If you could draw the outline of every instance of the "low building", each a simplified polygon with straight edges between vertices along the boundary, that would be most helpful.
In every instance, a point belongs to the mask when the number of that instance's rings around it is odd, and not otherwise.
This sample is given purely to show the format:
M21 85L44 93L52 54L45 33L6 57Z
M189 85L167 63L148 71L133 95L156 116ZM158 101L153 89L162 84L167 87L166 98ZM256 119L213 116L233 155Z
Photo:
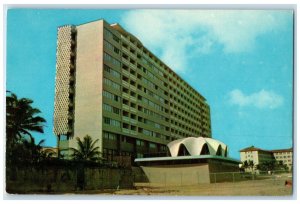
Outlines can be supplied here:
M134 160L143 170L151 185L192 185L206 183L216 182L217 179L223 181L227 179L227 174L222 174L225 172L239 172L239 161L228 157L228 150L227 145L217 140L201 137L196 138L194 137L190 137L181 139L170 142L167 146L169 151L170 156L146 158L138 158Z
M282 164L287 165L290 171L292 169L293 161L293 149L291 148L288 149L285 149L271 150L274 156L275 160L279 163L281 162Z
M240 155L241 161L243 164L246 160L249 164L252 160L253 164L253 167L249 167L244 170L247 171L253 171L254 168L255 170L255 166L259 165L266 162L278 162L278 164L283 163L281 164L286 164L290 171L292 167L292 148L288 149L270 150L266 150L262 149L252 146L240 150Z
M255 170L254 169L254 167L264 162L267 162L274 161L274 157L272 152L258 148L254 147L255 146L251 146L240 150L240 155L241 161L243 164L246 160L249 164L252 160L253 162L253 167L249 167L244 170L248 172Z

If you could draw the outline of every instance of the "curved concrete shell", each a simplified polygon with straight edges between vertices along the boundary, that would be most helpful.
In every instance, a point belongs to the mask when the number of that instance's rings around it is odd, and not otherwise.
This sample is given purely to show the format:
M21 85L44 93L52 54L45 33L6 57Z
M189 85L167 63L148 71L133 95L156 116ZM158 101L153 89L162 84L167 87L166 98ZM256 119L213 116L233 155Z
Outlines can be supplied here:
M171 154L172 157L183 156L182 154L187 155L195 156L200 155L215 155L220 156L227 157L228 153L228 150L227 145L217 140L211 138L197 137L189 137L187 138L179 139L171 142L167 145ZM187 152L182 153L182 144Z

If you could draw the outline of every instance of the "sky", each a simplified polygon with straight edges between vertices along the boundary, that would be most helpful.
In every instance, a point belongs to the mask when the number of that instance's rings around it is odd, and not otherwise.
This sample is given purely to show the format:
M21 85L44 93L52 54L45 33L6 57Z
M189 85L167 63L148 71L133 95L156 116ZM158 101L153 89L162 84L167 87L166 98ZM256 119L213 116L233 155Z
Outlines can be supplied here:
M20 97L30 98L34 100L33 106L38 108L42 111L41 116L47 120L44 134L34 134L37 140L46 139L46 146L56 146L56 138L53 131L56 44L57 26L72 24L76 25L99 19L104 19L109 23L118 23L128 31L140 39L143 44L206 98L211 110L212 137L223 142L228 145L230 156L239 160L239 150L252 145L264 149L275 149L290 148L293 143L293 43L293 12L289 10L137 10L124 10L24 9L10 9L7 14L6 65L6 89L15 93Z

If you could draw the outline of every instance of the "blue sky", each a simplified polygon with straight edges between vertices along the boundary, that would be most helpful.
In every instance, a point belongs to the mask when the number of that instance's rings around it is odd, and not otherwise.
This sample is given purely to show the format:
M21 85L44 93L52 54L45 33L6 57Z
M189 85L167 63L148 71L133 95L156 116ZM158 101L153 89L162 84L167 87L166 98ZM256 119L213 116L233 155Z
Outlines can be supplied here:
M98 19L104 19L110 23L120 23L123 27L136 36L155 54L159 57L206 98L210 106L213 138L220 140L229 146L230 155L235 158L239 158L239 150L252 145L266 149L288 148L292 146L292 104L293 82L293 12L286 10L235 11L223 10L118 10L82 10L58 9L46 10L14 9L8 11L7 22L7 54L6 77L6 89L15 93L20 97L27 97L34 100L34 105L42 111L42 115L47 121L44 134L35 134L38 139L46 139L46 145L56 146L56 139L53 133L53 119L55 71L56 37L58 26L68 24L79 24Z

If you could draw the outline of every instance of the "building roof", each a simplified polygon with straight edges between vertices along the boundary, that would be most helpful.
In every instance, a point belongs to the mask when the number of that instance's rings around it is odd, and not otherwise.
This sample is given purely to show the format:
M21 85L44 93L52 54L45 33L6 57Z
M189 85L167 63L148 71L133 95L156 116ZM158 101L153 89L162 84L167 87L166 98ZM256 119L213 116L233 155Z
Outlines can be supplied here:
M257 151L269 152L271 151L261 149L253 146L252 146L245 148L239 151L242 152Z
M274 153L285 152L292 152L293 150L293 148L288 148L290 149L282 149L272 150L270 151Z
M172 157L175 157L180 156L180 149L181 149L183 145L191 156L206 155L217 155L227 157L228 153L228 150L227 145L217 140L211 138L199 137L188 137L181 139L175 140L167 144L167 146L169 149Z
M265 150L252 146L245 148L239 151L242 152L257 151L269 152L270 153L285 152L292 152L293 150L293 148L285 149L269 150Z
M221 156L209 155L199 155L195 156L187 156L169 157L161 157L143 158L137 158L133 161L138 162L146 162L163 161L176 161L187 160L204 159L209 159L224 160L233 162L238 163L242 163L240 162L242 161L231 158Z

